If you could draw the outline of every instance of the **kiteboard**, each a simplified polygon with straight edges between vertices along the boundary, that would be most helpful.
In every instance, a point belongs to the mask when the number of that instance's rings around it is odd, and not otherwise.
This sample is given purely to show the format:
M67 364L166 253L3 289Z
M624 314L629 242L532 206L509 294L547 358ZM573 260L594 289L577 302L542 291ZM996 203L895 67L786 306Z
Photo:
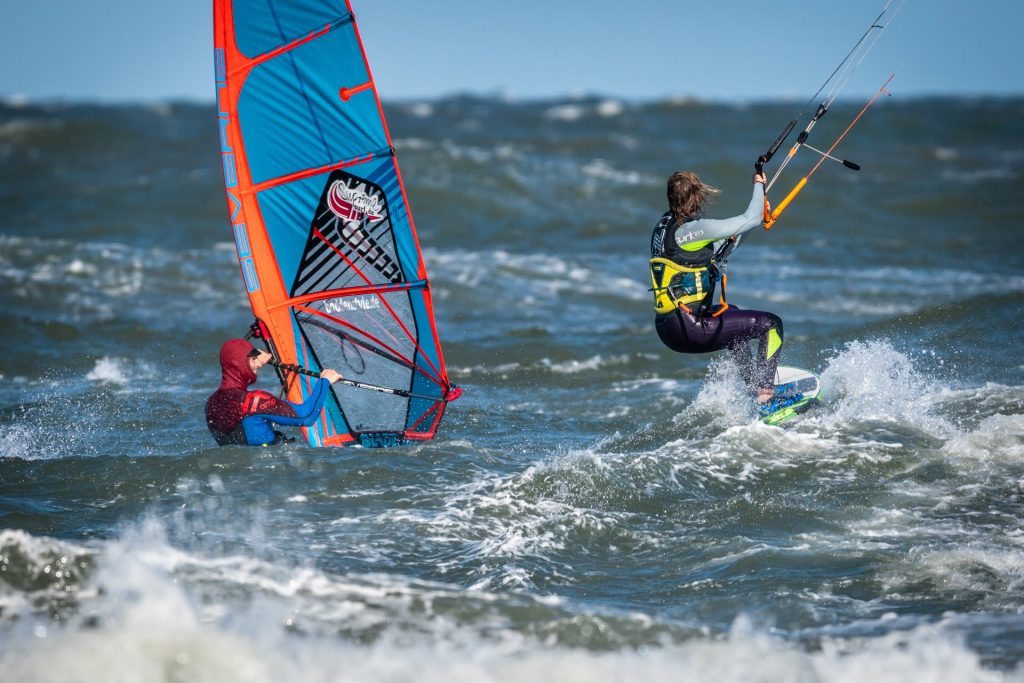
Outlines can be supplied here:
M819 378L813 372L789 366L778 366L774 380L774 395L768 403L758 408L760 419L766 424L777 425L793 418L818 405L821 399Z

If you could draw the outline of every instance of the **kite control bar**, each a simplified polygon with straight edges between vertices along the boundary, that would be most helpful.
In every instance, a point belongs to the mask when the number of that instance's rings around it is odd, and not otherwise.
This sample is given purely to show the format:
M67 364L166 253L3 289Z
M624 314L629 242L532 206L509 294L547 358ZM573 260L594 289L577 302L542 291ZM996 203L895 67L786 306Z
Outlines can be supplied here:
M872 48L886 27L880 23L895 0L888 0L885 6L838 65L792 120L785 127L773 144L754 163L757 174L763 174L765 165L772 159L795 128L799 120L823 91L832 83L832 87L824 97L775 172L771 182L766 183L763 225L766 230L771 228L775 221L806 184L809 179L825 159L835 161L852 170L860 170L860 166L854 162L838 158L832 155L833 150L876 99L885 89L892 77L881 87L879 91L826 151L819 150L806 144L809 135L816 124L826 113L856 68ZM767 193L797 152L803 146L821 156L810 172L800 180L773 210L768 203ZM898 5L890 16L894 18L906 0L898 0Z

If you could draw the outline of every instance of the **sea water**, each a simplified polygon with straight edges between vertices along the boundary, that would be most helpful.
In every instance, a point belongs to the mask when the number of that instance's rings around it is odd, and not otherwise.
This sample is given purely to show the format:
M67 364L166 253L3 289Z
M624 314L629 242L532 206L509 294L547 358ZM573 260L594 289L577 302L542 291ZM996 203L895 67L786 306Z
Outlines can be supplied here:
M0 107L0 670L9 681L977 681L1024 680L1024 191L1024 100L890 99L872 109L838 151L864 170L825 165L770 232L753 232L731 259L728 298L738 306L775 311L785 322L784 362L820 373L826 401L785 429L759 424L728 357L675 355L655 337L647 262L650 231L665 207L665 178L687 168L724 190L711 215L734 216L748 203L753 162L792 114L790 103L631 102L587 97L538 101L453 97L385 105L432 284L439 331L452 379L464 388L432 442L389 450L215 447L205 428L202 403L219 382L218 348L251 321L228 225L213 104L103 105L9 102ZM861 103L837 103L814 132L825 145L855 115ZM780 177L776 200L806 171Z

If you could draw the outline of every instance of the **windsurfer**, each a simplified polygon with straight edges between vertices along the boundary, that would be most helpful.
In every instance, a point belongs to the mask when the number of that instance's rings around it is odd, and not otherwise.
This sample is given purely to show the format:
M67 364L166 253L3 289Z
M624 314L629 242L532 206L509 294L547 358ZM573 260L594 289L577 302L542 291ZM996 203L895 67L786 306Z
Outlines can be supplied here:
M330 369L323 370L309 397L303 404L297 404L278 399L266 391L249 391L248 387L256 382L258 370L272 358L271 354L257 349L244 339L231 339L224 343L220 352L222 379L220 386L206 401L206 419L209 430L219 445L269 445L289 440L272 426L308 426L314 423L320 415L331 384L343 378L340 374Z
M773 391L773 382L783 339L783 321L774 313L752 310L743 310L724 301L724 263L741 235L762 224L764 201L764 176L758 172L753 178L753 195L745 213L726 219L703 218L709 200L720 191L704 183L693 172L676 172L668 179L667 192L669 207L654 229L651 241L651 269L656 305L655 327L660 338L668 348L681 353L702 353L729 349L738 363L745 381L761 404L770 401ZM714 304L712 297L720 280L723 296L719 304ZM757 339L757 358L752 357L750 343Z

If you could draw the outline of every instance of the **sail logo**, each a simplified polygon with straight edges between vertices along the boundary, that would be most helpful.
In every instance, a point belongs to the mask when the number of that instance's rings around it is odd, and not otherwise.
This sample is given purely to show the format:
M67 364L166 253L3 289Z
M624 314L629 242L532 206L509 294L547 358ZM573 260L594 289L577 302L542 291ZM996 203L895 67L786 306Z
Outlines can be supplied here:
M305 291L308 286L326 290L332 287L323 279L325 268L332 268L331 283L354 274L367 284L381 284L381 278L370 274L372 269L389 282L401 282L405 278L398 262L396 237L391 224L392 219L385 191L368 179L354 176L342 170L336 170L325 182L310 228L310 235L294 288ZM327 245L337 256L339 260L321 258L323 245Z
M223 48L215 48L214 53L215 77L218 123L223 171L226 193L239 261L248 293L252 293L260 290L260 284L251 252L247 230L244 220L238 220L242 207L237 190L239 182L235 155L230 136L232 121L227 84L227 72L224 52Z
M327 195L327 204L331 211L340 218L350 221L361 221L365 219L372 223L382 219L383 203L381 197L368 195L365 191L355 188L348 187L343 180L337 180L331 187Z
M381 308L381 303L379 297L375 296L360 296L356 297L341 298L329 300L323 303L325 312L334 314L353 311L361 311L375 310Z

